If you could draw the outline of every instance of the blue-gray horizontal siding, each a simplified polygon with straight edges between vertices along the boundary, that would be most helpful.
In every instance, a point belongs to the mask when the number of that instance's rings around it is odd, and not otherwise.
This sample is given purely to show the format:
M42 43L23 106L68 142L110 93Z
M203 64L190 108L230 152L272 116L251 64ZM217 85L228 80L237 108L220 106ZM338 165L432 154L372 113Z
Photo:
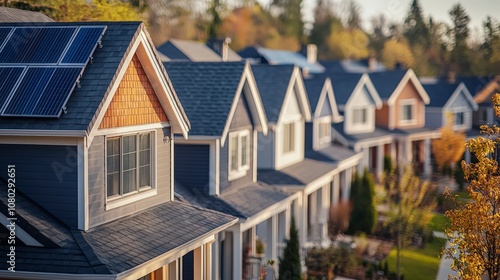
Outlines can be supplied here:
M4 144L0 146L0 168L3 168L4 172L0 173L0 177L7 178L7 165L15 165L15 179L16 190L21 192L70 227L75 228L78 226L78 194L77 190L78 186L77 146L43 145L18 145Z
M209 145L174 144L174 148L175 162L174 160L175 180L184 186L191 189L196 189L204 193L208 193L209 183L209 171L210 149Z
M156 169L156 181L157 195L144 199L110 210L105 210L106 198L105 190L106 186L105 157L105 136L98 136L94 138L88 152L88 156L89 168L88 172L89 204L89 223L90 227L112 221L170 200L171 181L170 177L171 152L170 152L172 141L164 142L163 137L164 133L162 129L157 129L156 134L157 140L155 150L157 162Z

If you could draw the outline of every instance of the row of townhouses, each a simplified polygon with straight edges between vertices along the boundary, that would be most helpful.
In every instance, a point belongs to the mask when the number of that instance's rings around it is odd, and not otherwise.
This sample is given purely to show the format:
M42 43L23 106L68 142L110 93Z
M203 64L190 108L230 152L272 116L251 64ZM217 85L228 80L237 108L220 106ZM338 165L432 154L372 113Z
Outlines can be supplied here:
M0 23L0 164L4 170L0 175L0 230L1 279L259 279L261 265L272 259L276 271L292 217L297 221L301 248L329 245L327 220L330 207L350 198L350 187L353 174L367 169L380 177L385 156L399 163L413 163L425 176L432 174L431 140L439 137L439 129L447 119L447 112L454 113L454 128L475 135L474 124L495 122L489 95L499 88L498 79L443 80L427 78L419 80L411 69L387 71L382 66L348 61L317 63L312 45L305 54L250 47L238 54L229 49L224 41L213 40L205 44L172 40L156 49L142 22L50 23ZM264 254L258 255L257 243L264 244Z

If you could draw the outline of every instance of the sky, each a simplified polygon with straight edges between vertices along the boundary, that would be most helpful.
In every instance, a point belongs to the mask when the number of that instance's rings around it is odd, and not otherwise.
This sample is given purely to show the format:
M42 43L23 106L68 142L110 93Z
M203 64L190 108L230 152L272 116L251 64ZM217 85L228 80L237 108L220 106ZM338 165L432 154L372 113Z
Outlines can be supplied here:
M471 19L470 28L482 31L482 23L488 14L500 21L500 0L419 0L425 16L431 15L435 21L443 21L451 25L449 11L454 4L461 3ZM363 26L368 29L370 28L370 18L383 12L386 17L392 21L403 21L409 10L412 0L355 0L361 7L362 17L364 21ZM313 21L313 10L315 6L316 0L304 0L303 12L306 20ZM271 0L259 0L264 4ZM338 4L342 0L333 0L333 2Z

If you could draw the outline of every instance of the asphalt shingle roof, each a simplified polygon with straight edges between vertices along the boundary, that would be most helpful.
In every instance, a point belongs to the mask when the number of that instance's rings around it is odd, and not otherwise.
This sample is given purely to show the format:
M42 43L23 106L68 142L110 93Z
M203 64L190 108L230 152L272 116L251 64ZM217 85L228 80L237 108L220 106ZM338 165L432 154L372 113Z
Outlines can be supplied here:
M235 221L235 217L214 211L193 206L187 203L176 201L170 201L130 216L93 228L87 232L83 233L83 237L92 247L97 255L109 268L112 273L120 273L133 268L179 247L184 244L197 239Z
M25 10L18 9L5 7L0 7L0 22L54 22L54 20L40 12L29 11Z
M227 190L219 196L211 196L201 192L194 188L190 188L186 186L176 183L175 189L177 194L181 195L184 200L195 205L221 212L242 218L248 218L277 203L286 199L289 195L274 187L261 182L256 183L251 183L236 189Z
M321 149L317 151L307 150L305 156L307 158L320 161L333 162L331 163L337 164L350 158L358 154L351 149L337 144L333 144L328 147Z
M221 62L221 57L215 52L204 44L198 42L192 41L175 39L171 39L163 44L156 49L164 55L172 60L180 60L196 62Z
M351 142L359 142L367 140L372 140L380 138L388 137L392 134L388 131L380 128L375 128L375 130L371 132L367 133L347 134L345 133L344 128L344 124L342 123L337 123L332 125L332 126L335 130L336 131L341 134L342 137Z
M328 73L329 78L330 77L336 101L338 105L345 105L354 91L355 88L358 84L363 74L355 73Z
M326 68L326 71L346 72L351 73L363 73L383 71L387 70L385 66L379 62L375 61L374 69L370 71L369 64L369 59L357 60L353 60L347 59L345 60L330 60L318 61L322 66Z
M289 187L303 187L329 173L338 167L334 161L327 161L317 160L309 158L306 158L302 161L282 169L278 170L258 169L258 180L270 185Z
M267 117L269 122L277 122L282 108L287 91L295 66L293 65L270 65L263 64L259 65L252 65L251 67L258 87Z
M370 73L369 75L374 86L383 102L386 102L390 98L397 87L408 70L403 70L400 69L396 70Z
M89 22L67 23L51 22L53 23L0 23L0 27L11 26L65 26L106 25L107 28L102 38L101 43L102 47L97 47L92 56L92 62L87 65L79 81L79 87L75 87L66 105L67 113L63 113L59 118L6 117L0 117L0 129L25 129L48 130L77 130L84 131L91 127L95 115L101 108L102 102L108 95L113 85L116 81L118 73L122 67L126 67L124 63L126 57L131 50L132 44L139 35L141 31L147 32L145 26L140 22ZM174 97L176 104L184 114L182 107L175 96ZM159 60L159 56L155 58Z
M421 84L424 88L429 96L430 102L427 106L434 107L442 107L446 104L453 94L457 88L459 84L453 84L443 83L439 83L427 84Z
M241 80L245 66L243 62L176 62L165 62L164 65L167 70L170 79L177 94L192 125L189 135L208 136L221 136L227 119L239 84Z
M306 89L309 101L311 108L311 113L314 113L318 105L319 99L320 97L325 84L326 76L322 75L318 75L320 76L315 76L311 78L305 79L304 82Z

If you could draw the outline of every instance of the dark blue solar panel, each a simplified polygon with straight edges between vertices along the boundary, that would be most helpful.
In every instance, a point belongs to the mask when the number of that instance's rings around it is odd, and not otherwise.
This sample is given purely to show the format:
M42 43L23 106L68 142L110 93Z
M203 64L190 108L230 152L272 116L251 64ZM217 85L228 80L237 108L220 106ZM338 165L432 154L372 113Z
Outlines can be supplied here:
M0 27L0 50L1 48L1 47L5 41L9 33L11 32L12 28L2 27Z
M62 54L76 30L76 27L65 28L61 27L53 28L38 27L20 28L18 26L3 48L0 53L0 63L56 63L59 61Z
M3 115L24 116L35 116L58 117L62 109L70 95L74 87L79 74L81 73L83 67L72 68L68 67L53 67L49 68L29 68L21 82L3 112Z
M71 45L67 51L61 63L76 64L85 64L95 49L106 27L81 27L78 32L73 41Z
M3 106L7 98L11 92L25 67L0 67L0 108Z

